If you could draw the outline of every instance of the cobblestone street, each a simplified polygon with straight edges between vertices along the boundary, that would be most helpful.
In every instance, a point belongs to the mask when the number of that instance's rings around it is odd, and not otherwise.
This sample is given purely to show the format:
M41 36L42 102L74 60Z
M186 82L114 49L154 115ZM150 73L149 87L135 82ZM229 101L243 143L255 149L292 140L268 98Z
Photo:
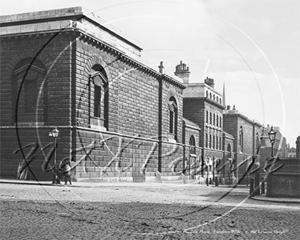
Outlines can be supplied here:
M6 184L0 184L1 214L1 239L153 239L299 239L300 231L299 220L299 205L257 201L247 198L249 188L236 188L221 200L219 199L230 191L230 188L188 184L124 183L107 183L76 186L66 186Z

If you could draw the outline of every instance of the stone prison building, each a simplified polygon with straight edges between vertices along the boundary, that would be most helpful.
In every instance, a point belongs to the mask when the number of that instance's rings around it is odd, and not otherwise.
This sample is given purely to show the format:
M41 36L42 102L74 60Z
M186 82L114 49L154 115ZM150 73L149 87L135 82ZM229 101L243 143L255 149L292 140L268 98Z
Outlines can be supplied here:
M181 63L177 66L174 76L165 75L162 61L156 71L140 61L142 47L123 36L116 30L103 25L98 17L88 14L80 7L69 8L4 16L0 17L0 37L1 57L0 62L1 84L1 135L0 178L20 178L36 180L51 180L54 161L71 159L73 180L96 179L138 181L153 181L181 179L183 173L193 178L222 176L216 174L214 162L217 159L224 164L228 144L233 146L234 140L233 134L226 133L223 128L223 114L225 99L213 89L212 80L208 79L198 86L188 85L188 69ZM210 99L206 95L201 96L193 92L202 91L201 85L215 95ZM55 127L60 131L56 142L49 134ZM195 103L200 104L198 109L191 111L187 109L193 107ZM224 169L221 174L226 175Z

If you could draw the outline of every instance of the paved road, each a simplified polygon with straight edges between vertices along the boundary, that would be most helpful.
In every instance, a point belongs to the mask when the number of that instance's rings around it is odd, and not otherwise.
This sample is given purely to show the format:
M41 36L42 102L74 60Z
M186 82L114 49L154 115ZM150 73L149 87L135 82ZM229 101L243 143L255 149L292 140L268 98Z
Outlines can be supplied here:
M230 194L223 198L230 190L229 188L208 187L203 185L161 184L109 183L105 184L81 184L81 187L49 186L9 184L0 184L1 234L1 239L127 239L278 239L299 239L300 233L299 221L300 217L298 204L286 204L263 202L247 199L248 189L242 188L234 189Z

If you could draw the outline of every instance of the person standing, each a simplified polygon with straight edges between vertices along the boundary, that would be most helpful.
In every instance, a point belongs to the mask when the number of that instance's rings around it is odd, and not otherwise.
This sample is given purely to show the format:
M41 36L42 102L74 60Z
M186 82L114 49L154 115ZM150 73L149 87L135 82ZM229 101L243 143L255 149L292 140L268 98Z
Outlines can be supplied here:
M69 159L63 159L60 163L60 168L65 178L65 184L66 186L68 181L69 181L71 186L72 182L71 184L71 163Z

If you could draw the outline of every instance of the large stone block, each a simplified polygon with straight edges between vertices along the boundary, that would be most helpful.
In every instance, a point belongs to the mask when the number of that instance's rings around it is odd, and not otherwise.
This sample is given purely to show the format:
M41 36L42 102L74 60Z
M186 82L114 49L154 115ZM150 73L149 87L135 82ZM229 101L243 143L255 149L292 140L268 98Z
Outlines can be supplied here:
M280 159L274 164L273 170L282 165L282 166L279 170L268 175L267 182L267 197L273 197L300 198L300 159Z

